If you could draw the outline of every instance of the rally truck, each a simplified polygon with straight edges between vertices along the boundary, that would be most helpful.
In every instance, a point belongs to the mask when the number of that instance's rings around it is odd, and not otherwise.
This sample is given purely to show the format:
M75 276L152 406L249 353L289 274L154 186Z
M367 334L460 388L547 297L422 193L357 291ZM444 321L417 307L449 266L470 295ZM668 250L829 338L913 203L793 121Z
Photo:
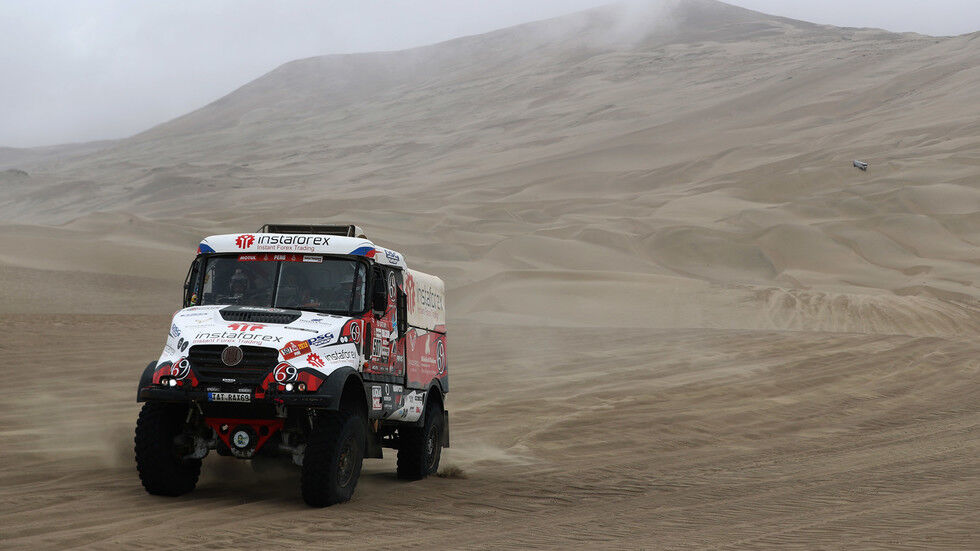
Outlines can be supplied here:
M177 496L192 491L198 481L203 459L209 452L249 461L259 470L280 463L299 469L302 497L309 506L322 507L351 499L365 458L382 458L384 447L397 450L397 477L416 481L437 472L442 448L449 445L448 414L444 401L449 388L446 348L445 286L440 278L409 269L402 254L368 241L357 226L264 225L258 232L209 236L201 241L184 283L183 308L174 314L161 356L145 368L139 382L137 400L143 404L135 430L136 465L143 487L152 495Z

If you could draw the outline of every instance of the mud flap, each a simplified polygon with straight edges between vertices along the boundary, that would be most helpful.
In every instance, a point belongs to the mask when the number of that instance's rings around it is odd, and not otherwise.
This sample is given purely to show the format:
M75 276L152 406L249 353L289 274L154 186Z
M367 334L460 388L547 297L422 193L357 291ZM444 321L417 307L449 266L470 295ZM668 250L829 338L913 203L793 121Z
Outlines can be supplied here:
M450 435L449 430L449 412L444 410L443 415L444 419L443 420L442 443L442 447L446 448L450 447L449 439Z
M367 458L383 459L382 443L377 431L378 427L378 420L373 421L369 421L370 425L367 430L365 452L364 457Z

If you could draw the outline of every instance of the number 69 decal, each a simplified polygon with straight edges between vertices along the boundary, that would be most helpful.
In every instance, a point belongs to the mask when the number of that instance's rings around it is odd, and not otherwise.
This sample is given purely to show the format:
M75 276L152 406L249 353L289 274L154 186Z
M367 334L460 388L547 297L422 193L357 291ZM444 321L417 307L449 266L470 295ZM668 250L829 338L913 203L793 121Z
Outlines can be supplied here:
M171 373L170 373L173 378L182 380L186 378L190 372L190 365L188 360L182 358L175 364L171 368Z
M275 368L274 373L275 380L280 383L295 381L298 374L297 368L288 363L284 362L281 363Z

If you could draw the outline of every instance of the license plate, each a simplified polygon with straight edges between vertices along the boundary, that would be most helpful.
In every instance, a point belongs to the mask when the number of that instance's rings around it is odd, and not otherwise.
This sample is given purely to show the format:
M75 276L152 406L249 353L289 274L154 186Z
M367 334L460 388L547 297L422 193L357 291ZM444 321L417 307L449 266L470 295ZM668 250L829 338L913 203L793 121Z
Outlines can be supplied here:
M211 401L238 402L251 402L251 394L247 393L235 393L213 392L208 392L208 400Z

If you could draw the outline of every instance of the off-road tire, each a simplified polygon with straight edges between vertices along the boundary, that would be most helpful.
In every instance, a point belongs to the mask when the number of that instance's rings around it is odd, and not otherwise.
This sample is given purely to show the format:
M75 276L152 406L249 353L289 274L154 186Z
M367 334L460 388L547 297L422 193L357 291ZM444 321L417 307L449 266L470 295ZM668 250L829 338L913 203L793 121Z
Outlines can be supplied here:
M136 462L140 480L146 491L152 495L169 496L179 496L194 490L200 474L201 459L181 459L184 454L175 444L174 440L183 430L186 406L155 402L146 402L143 406L138 418L134 439Z
M311 507L323 507L350 500L355 490L363 462L366 440L366 428L364 419L358 415L347 412L335 412L320 417L308 440L304 454L301 479L302 496L305 502Z
M428 403L425 410L425 420L422 427L413 427L399 430L399 447L397 457L397 478L408 480L419 480L437 472L441 456L443 427L444 420L442 406L434 400Z

